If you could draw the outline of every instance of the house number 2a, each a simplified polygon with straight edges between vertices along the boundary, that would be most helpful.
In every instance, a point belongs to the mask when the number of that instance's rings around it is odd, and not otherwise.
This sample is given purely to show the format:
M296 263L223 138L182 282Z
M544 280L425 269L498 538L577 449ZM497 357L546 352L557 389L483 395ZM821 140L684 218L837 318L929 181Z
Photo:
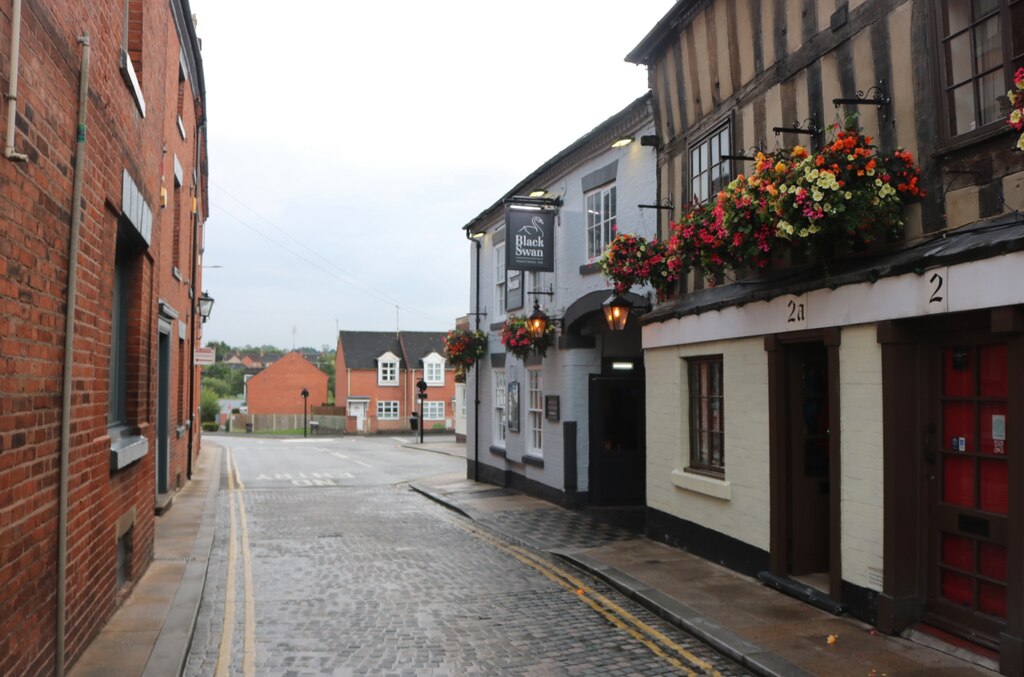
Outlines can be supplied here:
M802 323L806 321L805 311L805 307L804 303L790 299L787 304L788 312L787 324Z
M785 325L785 330L793 330L806 328L807 322L807 296L806 294L797 296L789 296L786 300L784 309Z

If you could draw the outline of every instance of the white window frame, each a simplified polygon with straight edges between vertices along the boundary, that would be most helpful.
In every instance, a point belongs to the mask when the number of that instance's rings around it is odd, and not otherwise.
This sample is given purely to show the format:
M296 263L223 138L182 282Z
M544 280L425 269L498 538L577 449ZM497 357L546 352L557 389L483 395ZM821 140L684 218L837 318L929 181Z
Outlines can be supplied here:
M436 353L433 353L424 359L424 380L430 386L443 386L445 379L445 359Z
M496 446L504 447L507 437L507 424L506 415L507 393L507 379L505 369L495 369L493 373L494 397L494 429L493 440Z
M506 314L507 274L505 268L505 249L506 243L502 242L494 246L494 251L495 259L494 263L495 305L496 318L503 318Z
M541 369L527 369L527 394L528 418L528 454L536 456L543 456L543 428L544 414L543 391L543 373Z
M376 404L376 411L378 420L400 420L400 402L397 400L378 400Z
M378 366L378 386L399 386L399 373L400 359L389 352L382 355L377 358Z
M586 235L587 257L588 261L593 261L600 258L613 238L617 222L617 192L615 183L610 183L587 192L584 197L586 220Z
M427 400L423 402L423 416L425 421L441 421L445 420L445 411L446 409L444 400Z
M731 121L727 120L705 136L697 139L688 146L689 156L690 193L692 202L704 203L730 183L733 178L732 161L721 156L732 153L731 143L732 133Z

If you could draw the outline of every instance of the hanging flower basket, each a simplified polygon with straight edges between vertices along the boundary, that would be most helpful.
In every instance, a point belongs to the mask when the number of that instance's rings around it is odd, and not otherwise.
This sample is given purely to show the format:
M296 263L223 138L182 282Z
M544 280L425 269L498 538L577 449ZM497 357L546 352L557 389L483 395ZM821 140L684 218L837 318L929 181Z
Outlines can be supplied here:
M548 348L553 345L556 332L554 326L550 323L546 326L545 331L540 337L534 337L528 326L527 318L520 316L510 315L504 324L501 335L501 340L507 351L524 361L531 353L544 357Z
M775 257L789 250L803 253L813 260L826 261L839 253L863 250L875 243L903 234L903 200L924 195L919 186L919 170L910 154L899 150L888 156L878 155L870 137L864 136L850 119L845 127L833 126L834 137L820 152L810 153L801 146L756 156L754 172L749 176L739 175L706 205L690 207L672 227L674 234L669 244L669 257L678 274L688 268L696 269L712 281L727 269L763 269Z
M445 336L444 343L444 348L447 359L453 366L455 370L455 382L464 383L468 369L472 368L486 353L487 343L487 337L484 332L477 330L454 329Z
M649 241L642 237L631 234L618 234L611 242L598 262L602 272L613 284L616 294L623 294L632 287L649 284L656 290L659 300L663 300L670 292L678 276L677 271L671 265L671 257L669 244L653 238Z
M1010 127L1020 133L1016 143L1016 149L1024 152L1024 66L1016 71L1014 78L1014 88L1007 92L1010 103L1010 113L1008 119L1008 123Z

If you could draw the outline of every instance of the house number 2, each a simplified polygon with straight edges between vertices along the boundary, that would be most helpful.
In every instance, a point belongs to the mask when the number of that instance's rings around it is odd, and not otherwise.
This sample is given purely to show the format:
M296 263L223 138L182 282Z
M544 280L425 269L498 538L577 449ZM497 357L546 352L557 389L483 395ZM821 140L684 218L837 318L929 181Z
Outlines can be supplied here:
M939 313L944 313L948 311L949 293L950 287L948 266L926 271L923 277L923 293L919 298L923 305L924 314Z
M944 282L944 276L940 273L936 272L929 278L929 282L932 286L932 292L929 300L929 304L936 303L943 303L943 298L941 292Z

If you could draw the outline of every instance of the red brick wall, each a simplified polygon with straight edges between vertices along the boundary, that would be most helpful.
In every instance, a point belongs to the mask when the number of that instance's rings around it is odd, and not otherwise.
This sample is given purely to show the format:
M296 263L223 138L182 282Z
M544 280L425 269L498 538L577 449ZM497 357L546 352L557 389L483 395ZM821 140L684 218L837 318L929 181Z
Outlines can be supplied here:
M409 420L413 411L419 411L415 385L423 376L422 370L399 370L399 386L384 386L378 385L376 370L344 370L336 371L336 390L338 398L353 396L370 396L367 414L369 421L367 432L409 431ZM427 401L445 401L445 418L454 421L453 401L455 392L454 371L446 368L445 375L445 382L443 386L430 386L427 390ZM377 420L377 401L399 401L399 418L395 420ZM426 430L431 430L435 421L428 421ZM339 404L344 404L344 400L339 400Z
M158 299L164 299L188 322L191 266L177 279L168 267L172 209L160 209L161 175L172 184L174 153L189 178L195 163L196 116L191 95L184 98L183 115L187 140L177 130L177 81L180 46L167 3L147 3L142 25L146 116L141 116L119 71L122 0L93 0L87 4L47 0L24 0L22 22L16 146L29 160L18 164L0 158L0 675L53 674L55 664L58 486L68 260L81 47L77 37L88 32L92 46L74 350L71 416L65 662L70 667L131 587L116 590L116 523L134 511L131 575L137 580L153 558L156 354ZM134 465L112 473L107 428L112 285L118 216L122 208L122 173L127 168L155 215L150 248L136 257L131 270L132 307L129 331L127 419L149 441L150 451ZM189 405L172 401L171 479L186 473L189 437L198 451L198 425L178 439L174 431L189 419ZM179 364L178 325L172 329L172 398L188 398L191 388L178 382L193 372ZM0 3L0 45L11 43L10 2ZM183 262L191 257L191 227L182 233ZM0 86L7 91L7 53L0 60Z
M328 399L328 375L306 360L298 352L290 352L272 365L253 376L246 384L247 393L246 402L250 414L302 414L304 410L304 402L300 394L304 387L310 392L306 405L308 407L326 404Z

